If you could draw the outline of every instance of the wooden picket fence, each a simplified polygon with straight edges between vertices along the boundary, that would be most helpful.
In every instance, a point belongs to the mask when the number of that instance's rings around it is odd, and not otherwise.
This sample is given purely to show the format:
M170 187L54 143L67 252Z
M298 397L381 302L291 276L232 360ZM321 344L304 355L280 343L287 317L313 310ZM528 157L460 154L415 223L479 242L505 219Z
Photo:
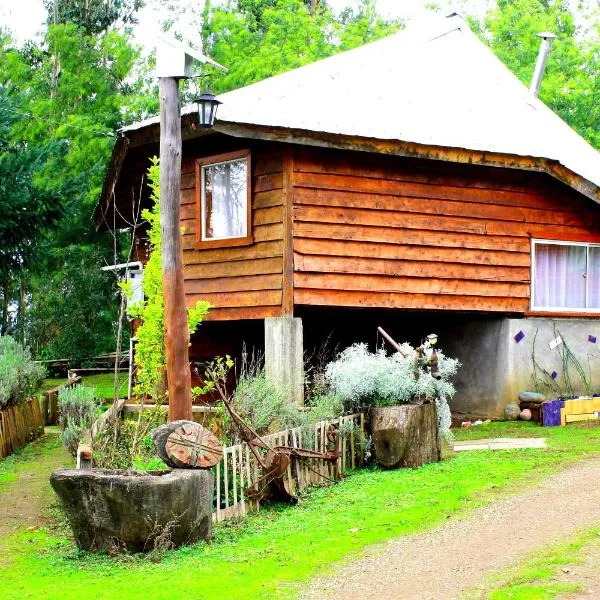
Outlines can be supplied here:
M16 450L24 446L35 439L41 436L44 432L44 424L39 402L37 398L26 401L23 403L0 410L0 459L10 455Z
M322 452L327 450L327 431L330 425L335 425L340 432L339 443L340 456L336 464L322 460L292 460L285 477L285 482L289 492L296 495L312 485L321 485L331 482L338 473L341 477L350 468L355 469L363 464L363 452L357 436L357 431L364 438L365 417L361 412L329 421L319 422L309 429L299 427L263 436L262 437L269 446L288 446L312 449ZM216 489L213 519L217 521L244 516L251 510L259 510L261 505L244 497L243 490L258 479L261 475L261 469L246 442L225 448L222 460L215 468Z

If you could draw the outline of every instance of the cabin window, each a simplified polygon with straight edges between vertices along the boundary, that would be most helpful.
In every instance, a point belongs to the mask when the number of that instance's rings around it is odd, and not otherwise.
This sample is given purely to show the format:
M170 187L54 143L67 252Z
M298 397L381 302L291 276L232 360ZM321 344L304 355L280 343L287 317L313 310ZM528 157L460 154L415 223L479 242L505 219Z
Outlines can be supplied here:
M593 311L600 310L600 244L577 243L534 240L533 245L532 268L532 309L539 310L578 311Z
M251 232L250 167L250 151L243 151L200 159L196 161L196 181L198 212L197 241L199 245L223 246L249 244L252 240Z

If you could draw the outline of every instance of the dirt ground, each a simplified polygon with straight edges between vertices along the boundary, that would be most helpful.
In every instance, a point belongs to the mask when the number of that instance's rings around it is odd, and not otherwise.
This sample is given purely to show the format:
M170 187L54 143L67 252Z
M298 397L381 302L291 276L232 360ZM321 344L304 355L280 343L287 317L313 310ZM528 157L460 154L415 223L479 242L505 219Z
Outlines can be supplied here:
M532 550L575 537L578 530L596 525L600 520L600 459L590 459L575 464L528 490L502 499L463 518L450 519L443 527L424 533L406 537L370 548L363 558L349 564L332 576L315 579L302 597L306 600L327 598L346 599L422 599L449 600L460 597L463 592L479 585L487 574L514 565ZM600 575L597 562L588 569L589 581L581 581L585 588L595 590L591 596L586 592L577 597L600 597ZM579 564L574 570L584 577L585 567Z
M5 484L0 490L0 549L3 538L23 528L43 526L45 516L45 512L53 500L53 492L49 484L49 478L52 471L64 465L71 464L72 460L58 438L58 432L56 428L46 428L46 435L33 443L27 450L31 454L26 461L17 463L15 468L16 480Z

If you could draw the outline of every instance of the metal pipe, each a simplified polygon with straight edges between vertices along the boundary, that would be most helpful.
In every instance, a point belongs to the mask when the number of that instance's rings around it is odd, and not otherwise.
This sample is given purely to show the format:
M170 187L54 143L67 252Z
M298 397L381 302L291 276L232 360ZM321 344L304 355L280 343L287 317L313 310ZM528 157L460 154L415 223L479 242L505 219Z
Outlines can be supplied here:
M538 96L541 83L545 70L549 53L552 45L553 40L557 38L557 36L550 32L543 32L536 35L542 39L532 79L529 90L534 97Z
M406 358L408 355L394 339L381 327L378 327L378 331L391 346L404 357Z

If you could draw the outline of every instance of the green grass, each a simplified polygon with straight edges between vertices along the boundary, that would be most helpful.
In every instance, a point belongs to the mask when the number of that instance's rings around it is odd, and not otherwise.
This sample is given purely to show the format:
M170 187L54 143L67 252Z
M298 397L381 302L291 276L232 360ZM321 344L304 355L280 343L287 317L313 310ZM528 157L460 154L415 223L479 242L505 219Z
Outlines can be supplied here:
M69 380L66 378L46 378L42 383L39 388L35 391L33 395L37 397L41 396L44 392L67 382Z
M581 590L581 586L575 581L565 582L560 580L565 578L562 570L567 568L571 570L575 565L580 565L586 560L586 556L592 547L600 545L600 527L595 527L586 531L567 543L554 544L541 552L539 550L531 554L517 567L490 576L484 586L485 590L465 594L465 599L472 598L485 598L489 600L550 600L557 598L566 593L571 593Z
M55 435L45 435L5 458L0 460L0 492L9 484L15 481L19 472L33 465L45 462L45 458L62 445L57 434ZM47 427L46 430L55 431L56 427Z
M82 380L83 385L95 388L98 394L98 397L105 400L112 400L114 396L114 373L104 373L102 374L84 376ZM120 373L119 378L119 397L126 397L128 389L128 373Z
M213 542L168 552L159 563L147 558L126 556L116 559L74 551L67 537L52 535L45 531L15 535L9 542L13 552L10 567L0 571L0 598L58 598L65 600L87 597L132 599L151 596L158 599L183 595L198 600L206 598L249 599L295 597L299 585L336 562L356 557L368 545L440 525L448 517L491 502L500 495L543 477L566 463L600 452L600 427L587 425L550 429L521 423L488 426L490 435L546 435L550 450L531 450L461 453L452 459L415 470L383 471L374 467L360 471L333 487L317 489L296 507L282 507L262 512L237 524L217 526ZM472 437L486 437L484 429L478 429Z
M82 380L82 384L96 389L98 393L99 398L112 401L113 397L114 383L114 373L102 373L100 374L83 376ZM34 396L39 397L45 391L68 382L67 378L50 378L44 380L41 386L34 392ZM119 397L126 397L128 389L128 375L126 372L119 375Z

